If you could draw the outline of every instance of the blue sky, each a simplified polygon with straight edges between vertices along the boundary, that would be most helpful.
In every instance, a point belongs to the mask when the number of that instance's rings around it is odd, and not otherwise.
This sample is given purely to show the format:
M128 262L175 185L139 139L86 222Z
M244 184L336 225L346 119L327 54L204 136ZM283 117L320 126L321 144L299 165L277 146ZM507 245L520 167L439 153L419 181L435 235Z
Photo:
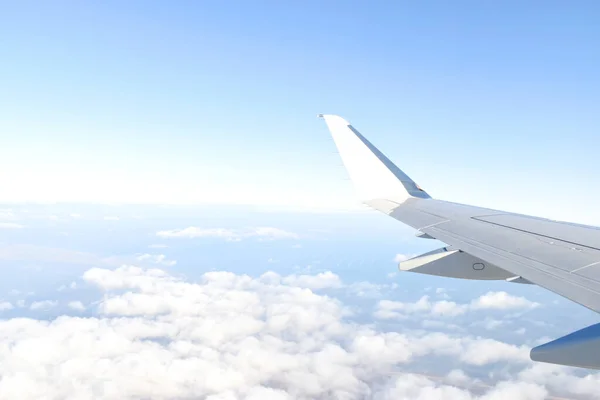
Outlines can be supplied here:
M84 201L150 203L242 203L347 208L355 205L352 192L323 122L315 118L316 113L338 113L350 121L434 196L492 207L539 214L581 222L600 221L591 198L596 194L594 165L600 86L597 75L600 50L596 47L598 7L594 2L505 2L501 4L424 2L416 3L305 2L301 4L220 2L108 2L94 5L65 2L6 5L2 18L3 58L0 69L5 82L1 95L0 128L6 145L0 150L4 201ZM583 191L591 196L573 196Z
M192 2L108 1L97 3L59 1L6 3L0 15L0 246L0 370L0 398L101 398L314 399L333 395L346 398L495 399L596 398L600 374L530 362L529 348L596 322L597 314L536 286L447 279L397 272L397 260L441 247L442 243L415 238L413 230L386 216L361 208L319 113L336 113L347 119L433 197L600 226L596 160L600 98L599 4L589 1L474 2Z

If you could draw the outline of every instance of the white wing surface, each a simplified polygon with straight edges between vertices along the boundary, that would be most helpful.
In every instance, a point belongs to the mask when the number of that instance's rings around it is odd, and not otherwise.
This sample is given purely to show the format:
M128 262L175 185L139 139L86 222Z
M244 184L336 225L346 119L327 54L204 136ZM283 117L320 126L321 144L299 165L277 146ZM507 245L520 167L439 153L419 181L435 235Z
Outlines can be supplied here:
M400 263L400 270L465 279L499 279L517 283L534 283L600 313L600 228L556 221L433 199L344 119L335 115L320 115L325 119L346 168L363 203L396 219L418 230L417 235L424 238L435 238L451 246ZM531 355L532 360L568 365L600 369L600 323L533 349Z

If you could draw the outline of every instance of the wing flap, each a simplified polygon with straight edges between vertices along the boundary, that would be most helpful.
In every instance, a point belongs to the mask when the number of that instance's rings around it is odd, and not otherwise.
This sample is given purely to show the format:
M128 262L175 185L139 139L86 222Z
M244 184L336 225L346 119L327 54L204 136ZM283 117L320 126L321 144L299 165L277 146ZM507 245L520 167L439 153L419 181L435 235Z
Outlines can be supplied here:
M516 276L491 264L485 262L467 253L455 249L444 247L401 262L399 264L399 270L404 271L454 278L476 280L507 280L517 278Z

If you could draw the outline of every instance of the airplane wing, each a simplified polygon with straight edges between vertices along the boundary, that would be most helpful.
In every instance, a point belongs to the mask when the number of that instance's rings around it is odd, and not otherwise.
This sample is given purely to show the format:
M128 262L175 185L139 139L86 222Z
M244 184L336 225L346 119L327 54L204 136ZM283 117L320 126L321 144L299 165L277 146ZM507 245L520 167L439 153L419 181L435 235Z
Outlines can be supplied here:
M343 118L335 115L318 115L325 120L344 164L363 203L416 229L418 237L441 240L450 246L399 263L400 270L466 279L496 280L500 279L517 283L534 283L600 313L600 228L557 221L433 199ZM600 324L596 324L532 349L530 356L532 360L580 367L600 369Z

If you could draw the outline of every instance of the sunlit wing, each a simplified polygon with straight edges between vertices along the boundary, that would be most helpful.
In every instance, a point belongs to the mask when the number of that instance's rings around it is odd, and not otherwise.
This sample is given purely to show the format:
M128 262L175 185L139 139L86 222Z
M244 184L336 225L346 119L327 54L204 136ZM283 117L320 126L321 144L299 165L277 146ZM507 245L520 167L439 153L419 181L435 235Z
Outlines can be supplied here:
M543 287L595 311L600 313L600 229L595 227L562 222L433 199L343 118L333 115L319 115L325 119L346 168L363 203L416 229L419 237L443 241L449 246L400 263L401 270L448 277L482 280L503 280L516 283L532 283ZM600 324L594 325L533 349L531 355L532 360L575 366L600 369Z

